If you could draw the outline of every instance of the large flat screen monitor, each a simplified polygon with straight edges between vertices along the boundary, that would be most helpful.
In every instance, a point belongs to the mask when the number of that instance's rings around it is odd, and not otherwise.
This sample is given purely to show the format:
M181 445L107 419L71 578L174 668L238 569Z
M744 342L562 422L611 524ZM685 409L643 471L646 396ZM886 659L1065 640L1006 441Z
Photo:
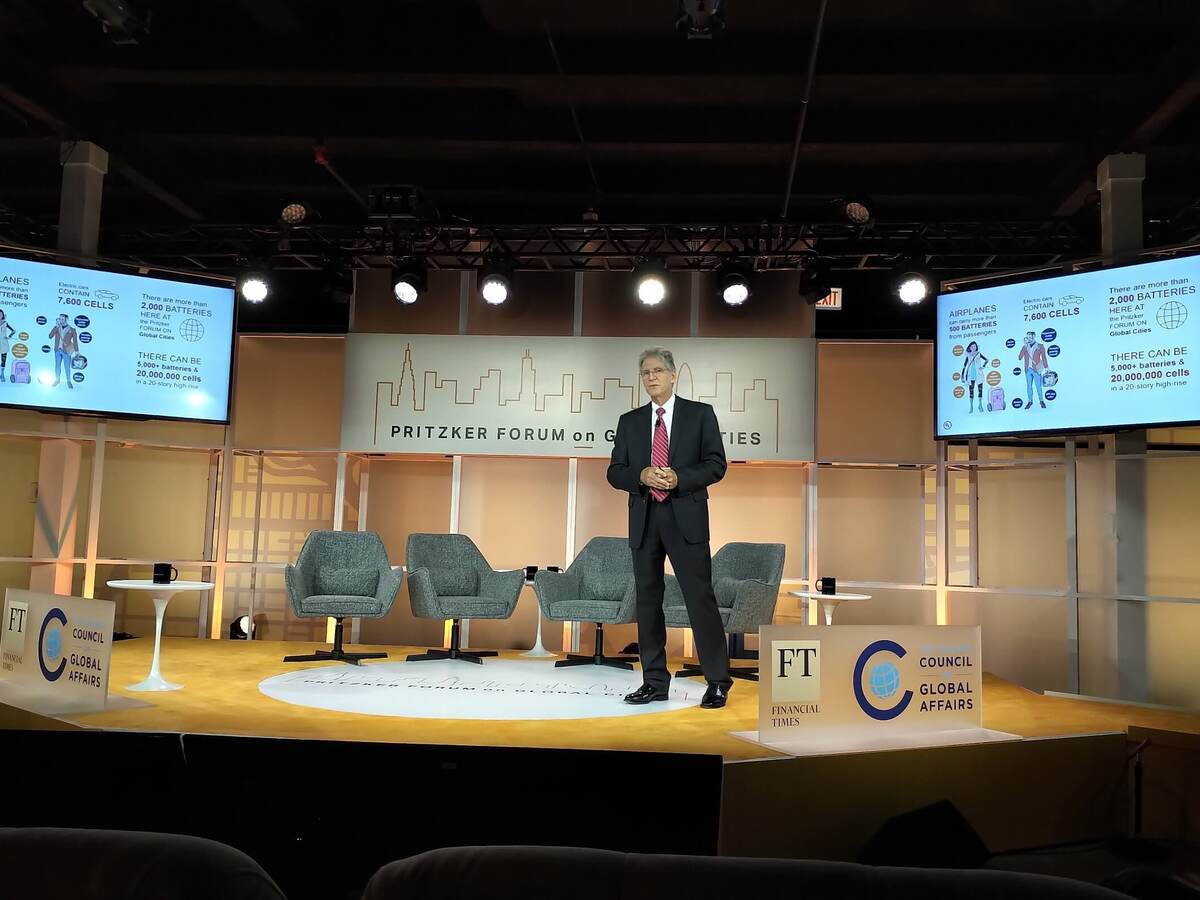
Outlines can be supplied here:
M61 412L228 423L235 308L233 287L199 284L10 258L0 258L0 404Z
M939 295L936 314L936 430L938 439L1078 432L1200 422L1200 255L1084 272L1042 280Z

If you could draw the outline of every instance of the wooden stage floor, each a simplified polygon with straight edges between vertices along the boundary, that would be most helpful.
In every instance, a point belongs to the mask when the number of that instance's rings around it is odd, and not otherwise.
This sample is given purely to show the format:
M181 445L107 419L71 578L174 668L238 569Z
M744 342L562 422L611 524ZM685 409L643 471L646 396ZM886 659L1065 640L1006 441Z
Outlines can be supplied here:
M110 692L150 705L69 717L66 722L92 728L410 743L658 751L718 754L728 761L762 758L778 754L731 736L730 732L757 730L757 683L738 680L731 693L729 705L723 710L689 709L631 717L530 721L465 720L388 717L305 708L270 699L258 690L260 680L300 668L327 666L331 663L284 664L281 657L321 646L290 642L247 642L165 638L162 650L163 677L186 685L181 691L149 694L124 691L124 686L141 680L150 666L152 639L123 640L113 646ZM989 675L984 680L984 726L1029 738L1124 731L1131 725L1200 734L1200 715L1043 696ZM417 648L380 647L395 661ZM503 655L519 659L516 651Z

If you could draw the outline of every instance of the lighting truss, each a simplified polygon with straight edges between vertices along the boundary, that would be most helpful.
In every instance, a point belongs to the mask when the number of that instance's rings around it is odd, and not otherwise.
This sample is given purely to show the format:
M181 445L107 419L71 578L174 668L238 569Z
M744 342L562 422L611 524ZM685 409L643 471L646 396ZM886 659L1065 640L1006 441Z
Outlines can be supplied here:
M714 271L734 257L752 259L757 270L795 270L814 255L829 259L834 269L889 269L900 254L923 254L928 268L965 272L995 270L1053 264L1096 252L1095 238L1082 235L1069 220L1054 219L1028 222L874 223L865 227L839 223L669 224L532 224L498 225L434 222L394 221L353 227L319 224L290 227L285 249L272 254L272 269L318 269L332 250L349 256L357 266L386 265L397 240L433 269L462 269L477 266L487 255L500 253L524 270L629 271L644 257L663 256L671 269ZM103 254L151 267L224 271L235 270L237 258L265 247L280 247L278 225L194 224L180 227L111 227L103 230ZM0 221L0 240L37 244L16 223Z

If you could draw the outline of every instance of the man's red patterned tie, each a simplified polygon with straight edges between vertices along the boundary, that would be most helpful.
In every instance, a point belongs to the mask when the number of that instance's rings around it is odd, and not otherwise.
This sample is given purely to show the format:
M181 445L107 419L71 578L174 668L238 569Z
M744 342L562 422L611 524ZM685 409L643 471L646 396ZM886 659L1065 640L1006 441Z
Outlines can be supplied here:
M667 431L664 420L665 408L660 407L656 409L657 417L652 443L651 464L656 467L667 468L669 460L669 447ZM652 488L650 492L654 499L661 502L667 499L668 493L664 490Z

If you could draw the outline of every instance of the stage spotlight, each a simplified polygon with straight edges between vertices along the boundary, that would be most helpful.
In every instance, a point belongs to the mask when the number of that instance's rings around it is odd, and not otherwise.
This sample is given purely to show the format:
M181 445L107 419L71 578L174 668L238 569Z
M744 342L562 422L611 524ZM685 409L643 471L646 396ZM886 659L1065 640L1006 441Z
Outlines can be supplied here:
M711 39L713 35L722 31L725 26L725 14L723 0L676 0L675 23L676 30L685 34L688 39Z
M830 260L818 257L805 261L801 270L798 291L801 298L810 305L814 305L829 295L832 286L831 277L832 266Z
M837 199L835 203L837 216L852 225L863 226L870 224L873 219L873 202L868 198L862 195L851 195Z
M297 203L292 203L284 207L281 213L281 221L288 225L294 226L303 223L308 214L308 210L303 204Z
M718 274L718 283L722 298L728 306L739 306L747 300L753 291L753 269L744 263L734 262L724 266Z
M261 263L254 263L243 268L239 275L237 283L238 291L247 302L258 304L266 300L270 292L269 269Z
M334 303L341 305L348 304L352 298L354 289L353 261L348 258L335 255L325 257L323 265L324 288L330 300Z
M479 270L479 292L484 301L490 305L501 305L508 299L512 292L512 267L509 261L495 257L486 261Z
M924 301L930 292L930 286L928 281L921 273L909 272L902 275L897 287L897 293L901 301L908 305L915 305Z
M257 629L251 626L250 619L248 615L237 616L230 624L229 629L229 638L232 640L247 640L250 636L251 632Z
M667 268L661 259L645 259L634 268L634 281L638 298L642 303L648 306L654 306L660 303L666 297L667 283Z
M938 281L924 268L920 258L907 258L901 260L893 270L892 283L897 297L906 305L918 305L937 290Z
M425 266L415 259L406 259L397 262L393 267L392 276L393 292L396 300L405 305L415 303L426 288Z

